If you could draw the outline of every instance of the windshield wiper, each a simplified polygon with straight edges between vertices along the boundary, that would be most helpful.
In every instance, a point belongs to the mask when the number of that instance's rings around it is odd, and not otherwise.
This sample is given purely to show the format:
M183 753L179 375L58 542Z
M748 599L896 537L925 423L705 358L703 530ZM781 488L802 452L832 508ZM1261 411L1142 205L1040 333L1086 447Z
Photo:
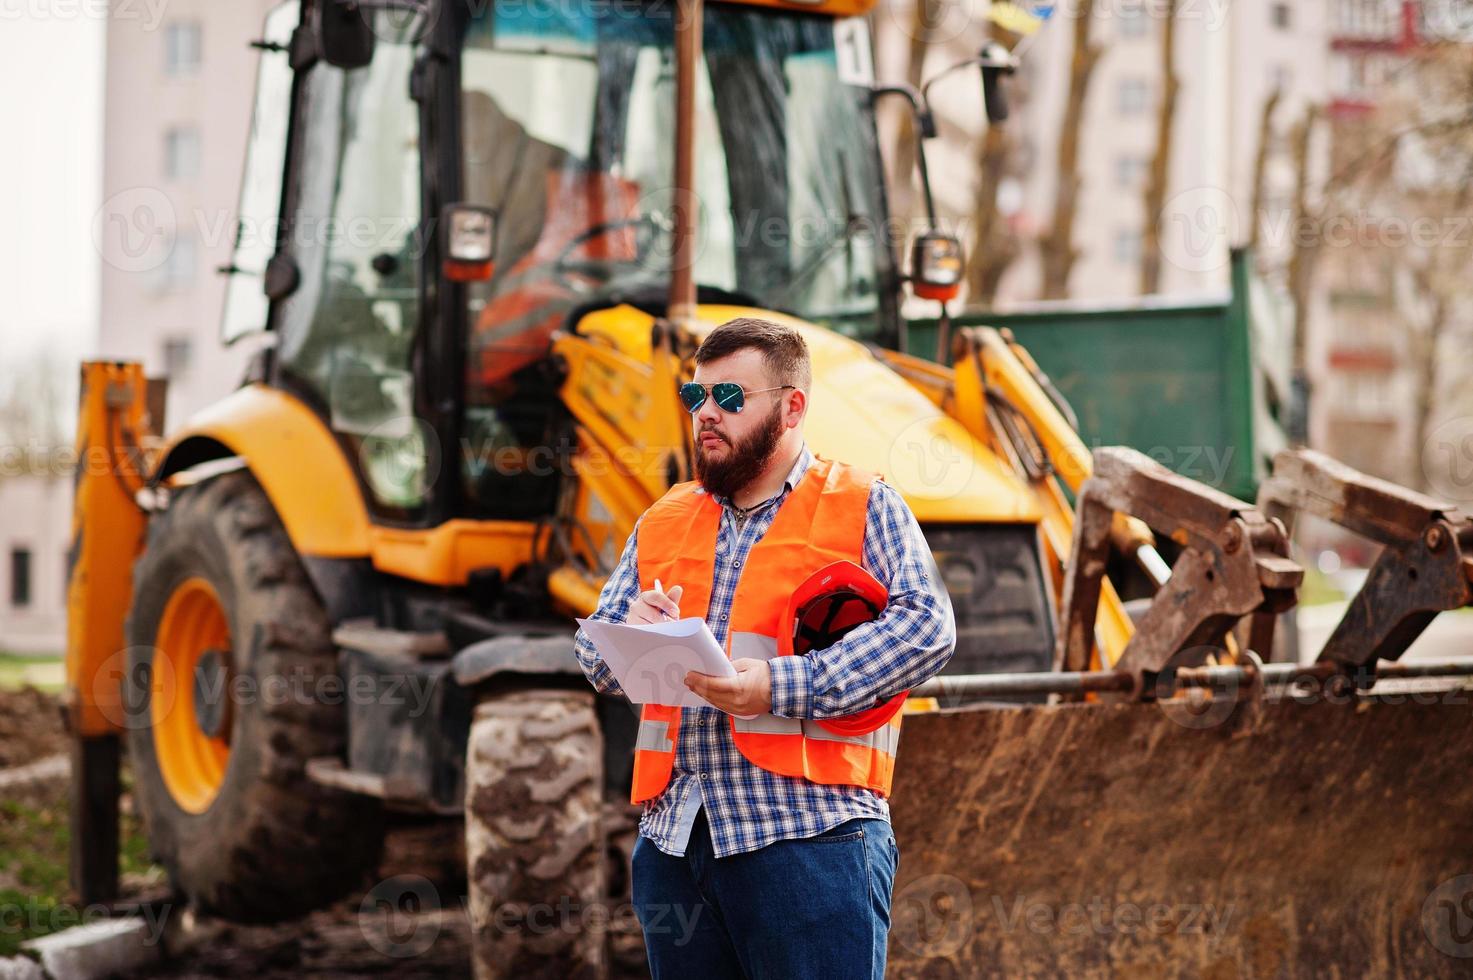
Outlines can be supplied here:
M865 216L856 212L853 202L854 197L851 191L851 175L842 151L839 151L838 166L843 177L840 188L846 219L840 232L824 244L817 255L807 261L803 267L797 271L772 301L776 304L790 301L798 288L804 285L826 265L836 250L842 246L846 251L845 271L847 284L852 285L854 280L854 261L853 238L865 227Z

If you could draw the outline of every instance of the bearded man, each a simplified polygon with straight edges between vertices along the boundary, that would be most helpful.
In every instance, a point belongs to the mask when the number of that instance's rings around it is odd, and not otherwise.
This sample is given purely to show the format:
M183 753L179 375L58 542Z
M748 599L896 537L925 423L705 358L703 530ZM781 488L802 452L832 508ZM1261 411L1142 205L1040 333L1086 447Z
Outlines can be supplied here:
M694 379L679 392L692 416L697 481L675 486L640 518L600 598L595 620L642 624L700 615L733 658L734 679L691 673L685 683L712 707L642 707L631 800L644 806L632 869L633 896L653 978L883 978L893 882L899 856L887 809L904 693L940 671L955 649L955 619L925 538L902 496L872 474L813 455L802 440L811 387L811 361L801 334L787 325L744 317L715 328L698 348ZM814 573L845 566L876 583L886 600L878 613L821 649L779 652L778 628L793 595ZM575 652L591 683L602 692L624 693L581 630ZM876 727L863 720L878 711L884 720Z

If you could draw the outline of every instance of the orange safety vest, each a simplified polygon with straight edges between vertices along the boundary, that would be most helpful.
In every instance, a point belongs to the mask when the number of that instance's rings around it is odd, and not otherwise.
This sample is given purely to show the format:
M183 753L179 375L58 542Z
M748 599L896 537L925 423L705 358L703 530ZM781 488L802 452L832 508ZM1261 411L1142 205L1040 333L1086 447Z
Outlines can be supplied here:
M728 656L767 659L781 653L778 636L789 598L811 573L836 560L861 561L870 489L876 477L840 463L816 459L781 505L769 530L750 551L731 610L727 646ZM900 713L867 734L841 734L814 720L786 718L766 713L748 721L729 716L734 744L747 760L768 771L821 783L863 786L889 796L901 721ZM722 508L693 481L673 486L641 519L637 542L637 559L641 588L648 591L657 577L668 587L682 584L682 615L708 616ZM670 782L681 720L680 707L646 704L642 709L636 744L631 802L638 803L659 796Z

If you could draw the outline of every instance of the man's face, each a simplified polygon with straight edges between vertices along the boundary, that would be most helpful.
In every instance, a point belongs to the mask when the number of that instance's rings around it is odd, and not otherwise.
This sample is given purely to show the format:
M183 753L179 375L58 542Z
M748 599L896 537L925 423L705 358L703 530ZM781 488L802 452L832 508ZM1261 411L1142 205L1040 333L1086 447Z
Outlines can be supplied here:
M791 388L752 394L775 386L768 376L761 351L746 349L696 367L693 380L703 384L735 381L749 394L741 413L724 412L710 395L692 417L696 476L710 493L731 497L757 478L774 456L786 425L785 419L786 395L791 394Z

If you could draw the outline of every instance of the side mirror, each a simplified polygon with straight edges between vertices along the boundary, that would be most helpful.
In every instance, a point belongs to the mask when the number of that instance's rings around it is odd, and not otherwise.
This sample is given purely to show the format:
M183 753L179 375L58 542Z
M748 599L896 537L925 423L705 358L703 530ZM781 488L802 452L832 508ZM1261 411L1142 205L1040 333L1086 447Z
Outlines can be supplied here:
M319 52L322 59L332 66L344 69L357 69L369 65L373 59L375 38L369 20L373 15L372 11L351 0L324 0L316 5L316 30Z
M910 279L914 293L921 298L945 302L955 298L959 294L965 270L964 252L960 241L954 236L933 232L918 235L912 244Z
M985 110L990 124L1003 123L1010 116L1006 92L1002 84L1002 76L1015 74L1017 63L1011 53L1001 44L995 41L987 44L980 53L978 60L982 76Z
M443 270L446 278L454 282L488 281L493 274L497 218L496 212L491 208L461 203L447 205L442 212L443 244Z

